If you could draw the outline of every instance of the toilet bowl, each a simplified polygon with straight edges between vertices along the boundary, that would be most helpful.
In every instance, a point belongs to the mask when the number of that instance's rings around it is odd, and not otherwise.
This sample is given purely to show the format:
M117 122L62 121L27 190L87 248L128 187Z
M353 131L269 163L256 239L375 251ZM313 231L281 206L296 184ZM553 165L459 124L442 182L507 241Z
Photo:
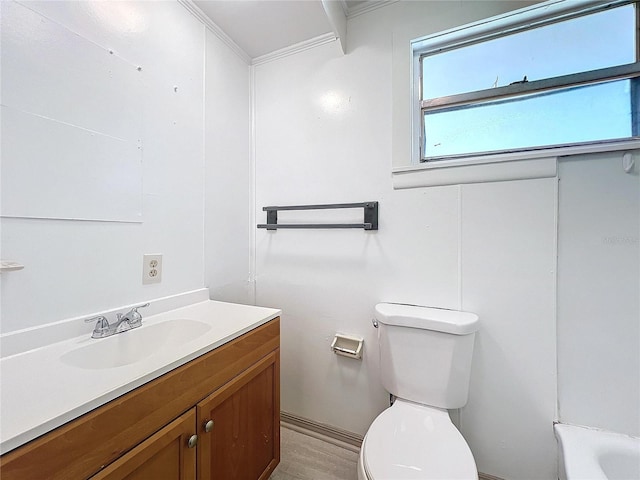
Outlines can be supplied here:
M358 480L437 480L450 479L473 480L478 479L476 466L471 450L462 436L453 424L446 410L420 405L399 399L374 420L367 433L362 446L358 466Z
M467 401L473 341L479 318L471 313L389 303L377 305L374 325L378 327L378 341L380 349L380 370L383 386L396 397L395 402L375 419L367 431L360 452L358 467L358 480L447 480L451 479L478 480L478 475L474 457L463 436L452 423L447 409L462 407Z

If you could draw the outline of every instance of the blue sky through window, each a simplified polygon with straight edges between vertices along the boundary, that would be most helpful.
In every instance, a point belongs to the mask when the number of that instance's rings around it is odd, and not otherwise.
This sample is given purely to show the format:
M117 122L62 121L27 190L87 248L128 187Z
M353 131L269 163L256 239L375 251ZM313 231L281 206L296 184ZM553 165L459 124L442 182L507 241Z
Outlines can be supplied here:
M631 137L631 80L620 80L549 92L426 113L424 117L424 157L431 157L517 149L545 145L559 145ZM423 99L434 98L507 85L526 76L531 81L635 62L635 12L632 4L588 15L429 56L423 57Z
M448 111L435 112L425 115L425 156L430 157L515 149L545 145L558 145L631 137L630 79L617 81L530 96L522 98L470 106Z
M633 4L505 36L499 38L425 57L423 61L423 99L433 98L501 86L520 80L526 75L530 81L553 77L635 62L635 17Z

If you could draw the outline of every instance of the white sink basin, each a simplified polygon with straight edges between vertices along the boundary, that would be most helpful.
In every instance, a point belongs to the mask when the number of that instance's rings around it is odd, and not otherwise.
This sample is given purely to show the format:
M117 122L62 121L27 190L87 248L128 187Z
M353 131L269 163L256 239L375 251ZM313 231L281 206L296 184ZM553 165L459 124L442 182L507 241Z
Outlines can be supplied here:
M175 319L159 323L147 325L102 339L92 339L89 344L63 354L60 358L63 363L75 367L86 369L107 369L131 364L142 360L168 347L176 347L191 341L204 334L211 329L211 325L203 322L185 319Z

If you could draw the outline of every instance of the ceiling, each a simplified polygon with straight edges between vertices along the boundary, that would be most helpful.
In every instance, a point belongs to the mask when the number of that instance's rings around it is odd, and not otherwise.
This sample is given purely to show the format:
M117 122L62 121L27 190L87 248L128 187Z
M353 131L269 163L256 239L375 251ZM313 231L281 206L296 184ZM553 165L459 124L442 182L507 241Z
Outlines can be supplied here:
M235 42L249 57L255 58L334 31L320 0L194 0L195 5ZM351 9L366 2L362 0L352 1L334 0L340 4L346 17Z

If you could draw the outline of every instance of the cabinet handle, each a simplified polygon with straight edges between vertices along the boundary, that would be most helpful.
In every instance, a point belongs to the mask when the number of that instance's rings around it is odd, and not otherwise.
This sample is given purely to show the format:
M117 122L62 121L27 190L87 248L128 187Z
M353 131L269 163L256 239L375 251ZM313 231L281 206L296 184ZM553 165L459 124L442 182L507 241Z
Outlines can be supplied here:
M204 428L205 432L211 432L214 426L214 424L213 420L209 420L205 423Z
M198 436L195 434L189 438L187 444L189 449L190 448L194 448L197 444Z

